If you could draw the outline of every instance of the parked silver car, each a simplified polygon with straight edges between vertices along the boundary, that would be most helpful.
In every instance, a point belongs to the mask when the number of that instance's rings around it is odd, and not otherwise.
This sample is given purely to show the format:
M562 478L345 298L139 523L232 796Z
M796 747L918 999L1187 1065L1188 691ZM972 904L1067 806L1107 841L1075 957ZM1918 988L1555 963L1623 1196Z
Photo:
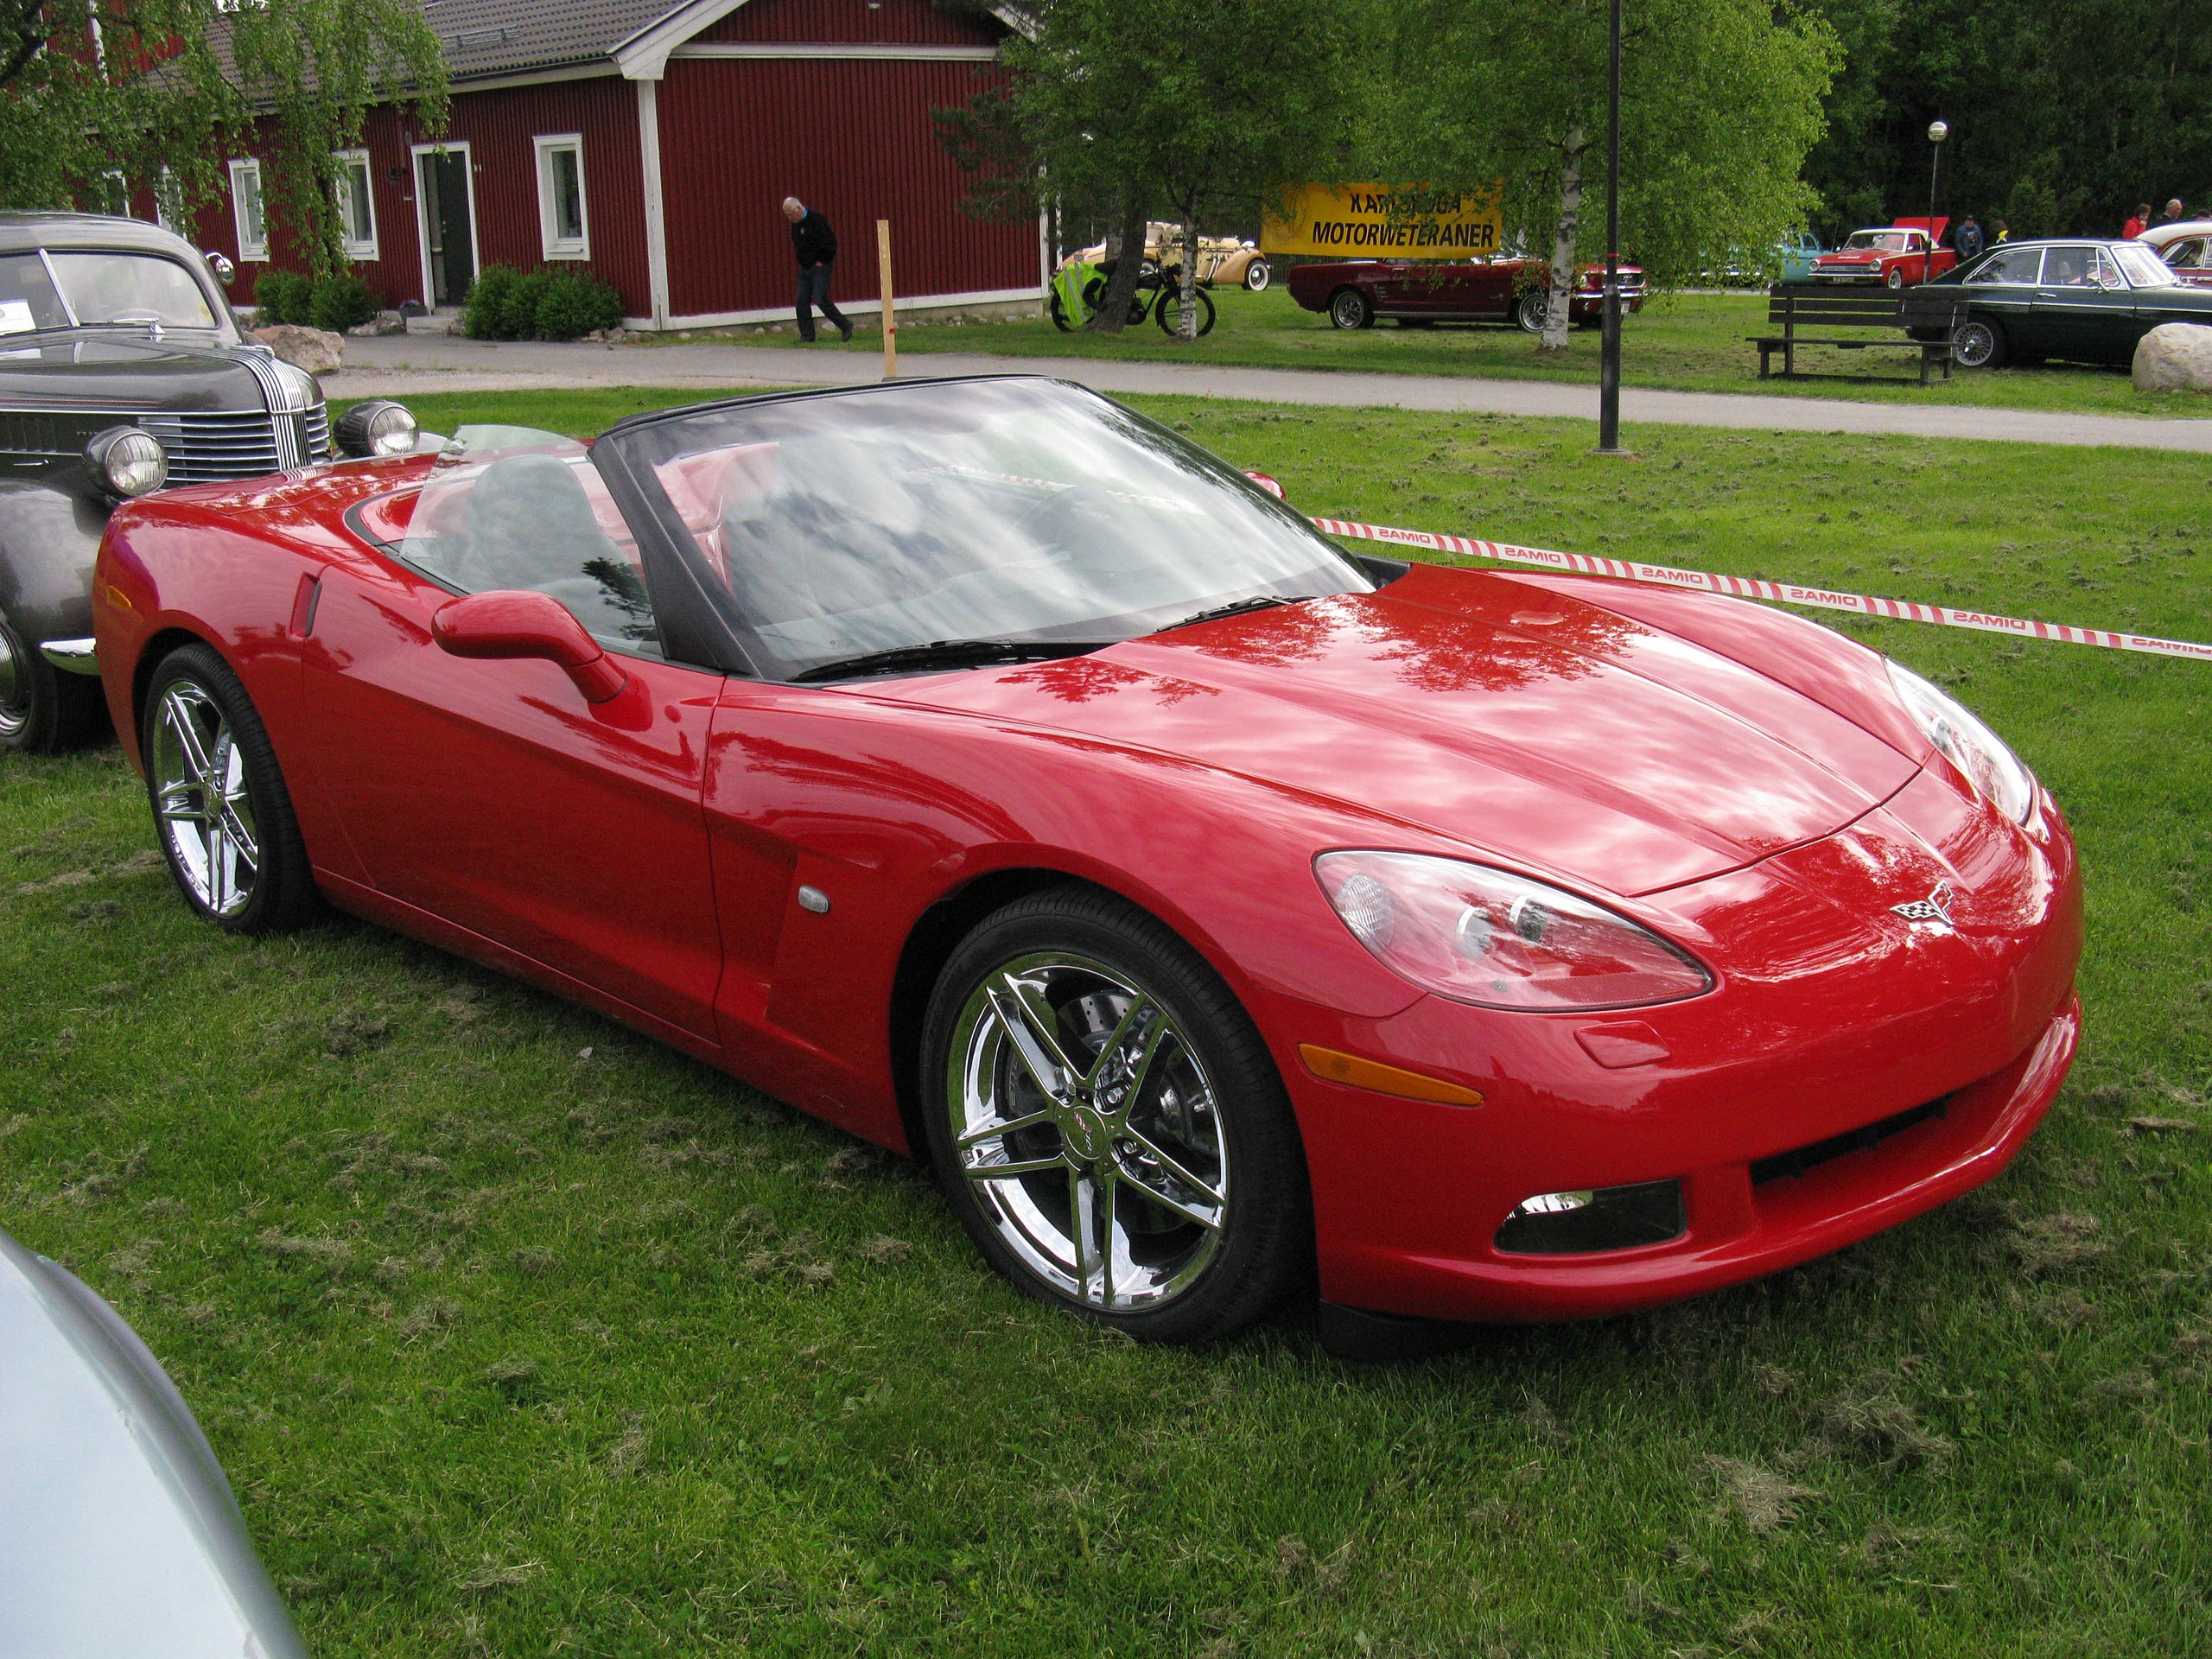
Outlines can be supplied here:
M111 1308L73 1275L0 1232L0 1656L39 1659L307 1659L307 1650L250 1542L230 1487L193 1414L150 1351Z

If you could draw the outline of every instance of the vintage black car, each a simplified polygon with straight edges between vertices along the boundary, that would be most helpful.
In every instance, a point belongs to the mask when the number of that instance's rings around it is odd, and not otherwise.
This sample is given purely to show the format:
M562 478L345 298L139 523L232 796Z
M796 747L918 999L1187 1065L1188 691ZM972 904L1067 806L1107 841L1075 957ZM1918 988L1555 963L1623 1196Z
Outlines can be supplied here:
M1955 362L1964 367L1994 367L2052 359L2128 365L2143 334L2166 321L2212 324L2212 289L2190 286L2149 247L2139 242L2054 239L2001 244L1976 260L1938 278L1932 289L1966 289L1969 312L1951 334Z
M117 500L172 484L232 480L317 462L330 454L333 433L322 392L313 376L241 338L222 288L230 265L154 225L128 219L63 213L0 213L0 748L54 750L96 732L105 720L90 636L89 587L100 534ZM413 421L397 404L380 404L352 410L340 437L349 454L388 453L413 445Z

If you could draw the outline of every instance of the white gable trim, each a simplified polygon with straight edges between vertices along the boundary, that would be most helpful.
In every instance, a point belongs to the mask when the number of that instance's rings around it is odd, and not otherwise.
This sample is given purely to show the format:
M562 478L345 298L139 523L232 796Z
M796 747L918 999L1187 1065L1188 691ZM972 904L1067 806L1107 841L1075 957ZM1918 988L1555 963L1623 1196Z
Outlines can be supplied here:
M994 46L927 44L745 42L685 44L676 47L669 54L669 60L815 60L924 61L994 61L999 50Z
M664 78L669 59L694 38L740 8L747 0L690 0L613 47L609 53L625 76L634 80L658 80ZM968 49L897 47L869 51L855 48L802 52L786 48L772 55L908 56L968 55ZM1016 5L993 5L991 12L1010 29L1026 35L1033 32L1030 23Z
M612 48L611 53L626 78L656 81L663 78L671 51L735 10L746 0L690 0Z

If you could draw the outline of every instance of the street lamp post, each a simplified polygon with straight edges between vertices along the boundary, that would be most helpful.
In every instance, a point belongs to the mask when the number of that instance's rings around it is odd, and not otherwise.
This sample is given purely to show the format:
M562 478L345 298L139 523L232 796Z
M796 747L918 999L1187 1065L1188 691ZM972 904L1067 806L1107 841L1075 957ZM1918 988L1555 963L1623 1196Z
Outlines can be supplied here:
M1620 307L1618 242L1619 213L1621 39L1621 0L1611 0L1608 98L1608 157L1606 218L1606 257L1602 310L1599 454L1622 454L1619 440Z
M1949 131L1947 123L1938 118L1930 124L1926 132L1931 145L1931 180L1928 223L1929 248L1923 262L1923 282L1932 282L1935 277L1935 254L1937 239L1936 226L1942 147Z

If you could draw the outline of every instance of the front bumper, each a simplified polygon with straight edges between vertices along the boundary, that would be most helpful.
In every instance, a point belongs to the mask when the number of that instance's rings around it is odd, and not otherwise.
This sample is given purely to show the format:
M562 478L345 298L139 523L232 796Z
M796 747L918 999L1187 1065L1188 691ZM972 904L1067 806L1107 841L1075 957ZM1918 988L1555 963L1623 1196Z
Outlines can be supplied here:
M1815 267L1811 277L1815 283L1852 284L1880 284L1885 281L1886 273L1881 267L1853 267L1847 270L1832 270Z
M41 657L51 666L61 671L98 678L99 672L92 639L87 638L48 639L38 646Z
M1570 315L1573 321L1580 321L1602 319L1604 306L1604 294L1577 290L1570 300ZM1646 291L1641 289L1632 292L1624 289L1621 295L1623 312L1631 314L1640 311L1646 299Z
M1648 914L1722 967L1722 985L1707 997L1614 1014L1498 1014L1427 996L1386 1020L1354 1020L1312 1007L1269 1010L1266 1029L1298 1019L1312 1042L1452 1081L1485 1097L1471 1109L1387 1098L1314 1077L1292 1058L1284 1068L1307 1150L1322 1297L1343 1306L1436 1319L1516 1323L1609 1316L1741 1283L1835 1250L1955 1198L2001 1172L2049 1109L2072 1062L2082 1021L2073 981L2082 947L2081 880L2072 844L2054 810L2034 840L1961 804L1952 786L1924 773L1883 808L1839 836L1646 902ZM1497 1229L1532 1194L1679 1181L1688 1226L1667 1243L1577 1255L1500 1251ZM1927 892L1932 868L1948 868L1961 894L1957 931L1924 931L1892 918L1899 892ZM1852 887L1854 869L1872 871L1878 904ZM1837 1143L1880 1125L1872 1145Z

